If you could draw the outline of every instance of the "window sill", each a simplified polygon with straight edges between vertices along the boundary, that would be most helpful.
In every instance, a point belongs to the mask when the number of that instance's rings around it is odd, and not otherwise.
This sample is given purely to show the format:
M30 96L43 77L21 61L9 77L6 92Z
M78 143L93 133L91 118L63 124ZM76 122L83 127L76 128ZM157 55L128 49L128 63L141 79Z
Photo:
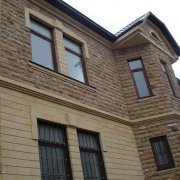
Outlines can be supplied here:
M157 174L160 175L161 175L174 172L179 171L179 168L174 167L172 168L161 170L157 170Z
M174 96L173 95L173 99L178 100L180 100L180 97Z
M139 101L143 101L156 98L158 97L155 95L151 95L153 96L149 96L140 98L137 99L138 103Z
M86 84L74 79L62 74L47 68L35 63L31 61L31 62L28 63L31 68L40 72L44 73L48 75L62 80L63 81L67 82L71 84L84 89L90 91L94 93L96 92L96 88L92 86Z

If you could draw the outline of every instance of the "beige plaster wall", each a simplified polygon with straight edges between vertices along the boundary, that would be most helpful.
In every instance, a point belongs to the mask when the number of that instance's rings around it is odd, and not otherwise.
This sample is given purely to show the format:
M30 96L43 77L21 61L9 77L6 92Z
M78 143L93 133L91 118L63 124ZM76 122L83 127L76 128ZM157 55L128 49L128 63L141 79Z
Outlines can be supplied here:
M76 110L69 108L44 100L40 99L18 92L0 87L1 107L1 132L2 140L1 144L2 162L2 179L5 180L40 180L40 170L38 149L37 118L66 125L67 129L70 156L74 179L78 180L83 179L82 169L77 138L76 128L80 128L93 131L100 133L100 139L108 180L118 180L123 179L136 180L144 179L141 167L141 165L132 128L126 125L116 122L108 120Z

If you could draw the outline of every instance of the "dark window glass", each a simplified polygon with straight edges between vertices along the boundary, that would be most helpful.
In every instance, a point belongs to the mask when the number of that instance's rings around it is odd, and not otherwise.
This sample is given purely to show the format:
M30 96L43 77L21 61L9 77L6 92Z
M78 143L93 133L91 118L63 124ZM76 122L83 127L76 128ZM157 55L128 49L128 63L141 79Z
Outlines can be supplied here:
M86 82L87 80L86 81L85 71L85 67L82 54L81 47L80 45L66 38L64 38L64 42L66 53L66 57L68 68L68 75L72 78L82 82Z
M150 87L144 67L142 61L138 59L139 60L132 60L128 62L129 66L135 85L138 97L141 98L145 97L150 96L152 95L152 91Z
M53 51L52 34L52 30L45 26L32 19L31 20L31 38L32 56L32 61L45 67L53 70L54 68L55 70L54 63Z
M173 159L168 142L166 136L163 136L159 137L151 138L150 141L153 152L157 167L158 170L161 170L175 167Z
M39 150L40 160L41 174L42 180L72 180L71 170L70 165L67 142L65 128L58 125L46 123L41 121L38 122L39 140Z
M165 76L166 80L167 83L170 91L170 95L171 93L174 97L175 95L175 93L171 82L170 79L168 72L167 73L166 63L162 62L161 63L162 70Z
M78 136L80 149L82 165L83 167L84 179L87 180L105 180L107 179L106 176L102 154L100 146L99 139L98 135L93 133L82 131L78 131Z

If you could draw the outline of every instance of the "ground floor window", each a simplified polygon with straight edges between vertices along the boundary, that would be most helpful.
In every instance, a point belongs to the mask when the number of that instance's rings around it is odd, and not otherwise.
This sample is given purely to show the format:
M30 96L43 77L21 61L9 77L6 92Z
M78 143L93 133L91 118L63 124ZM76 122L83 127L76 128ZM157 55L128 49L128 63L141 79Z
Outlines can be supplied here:
M158 171L159 170L161 170L175 167L175 166L171 152L166 136L161 136L159 137L151 138L150 141L154 156Z
M102 154L100 146L99 138L98 134L90 132L84 131L78 131L78 135L80 150L81 158L83 169L84 179L87 180L105 180L107 179L106 176Z
M38 121L39 142L39 152L40 160L41 176L42 180L72 180L72 176L71 171L70 162L69 158L67 140L66 135L66 131L65 127L55 124L45 123L47 122L42 121Z

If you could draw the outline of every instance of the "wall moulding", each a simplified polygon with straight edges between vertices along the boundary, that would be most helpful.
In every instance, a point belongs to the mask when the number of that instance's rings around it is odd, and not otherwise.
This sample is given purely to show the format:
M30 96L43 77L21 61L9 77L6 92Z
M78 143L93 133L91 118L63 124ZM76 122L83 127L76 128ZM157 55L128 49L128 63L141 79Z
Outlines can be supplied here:
M29 86L19 82L14 81L4 77L0 77L0 86L6 88L23 93L31 96L35 97L52 102L58 104L71 108L77 110L90 114L100 117L105 119L114 121L131 126L131 121L130 123L129 119L119 116L117 116L99 109L91 107L82 103L74 101L68 99L52 93L46 92L43 90L38 89L34 87Z
M109 120L121 123L132 127L144 124L151 122L159 121L163 120L163 117L172 117L177 118L175 117L180 117L180 113L179 113L175 111L170 112L161 114L138 119L134 120L130 120L130 119L115 115L96 108L91 107L82 103L73 101L55 94L47 92L44 91L30 86L1 76L0 79L0 87L8 88L9 89L26 94L35 97L48 101L67 107L96 116Z

